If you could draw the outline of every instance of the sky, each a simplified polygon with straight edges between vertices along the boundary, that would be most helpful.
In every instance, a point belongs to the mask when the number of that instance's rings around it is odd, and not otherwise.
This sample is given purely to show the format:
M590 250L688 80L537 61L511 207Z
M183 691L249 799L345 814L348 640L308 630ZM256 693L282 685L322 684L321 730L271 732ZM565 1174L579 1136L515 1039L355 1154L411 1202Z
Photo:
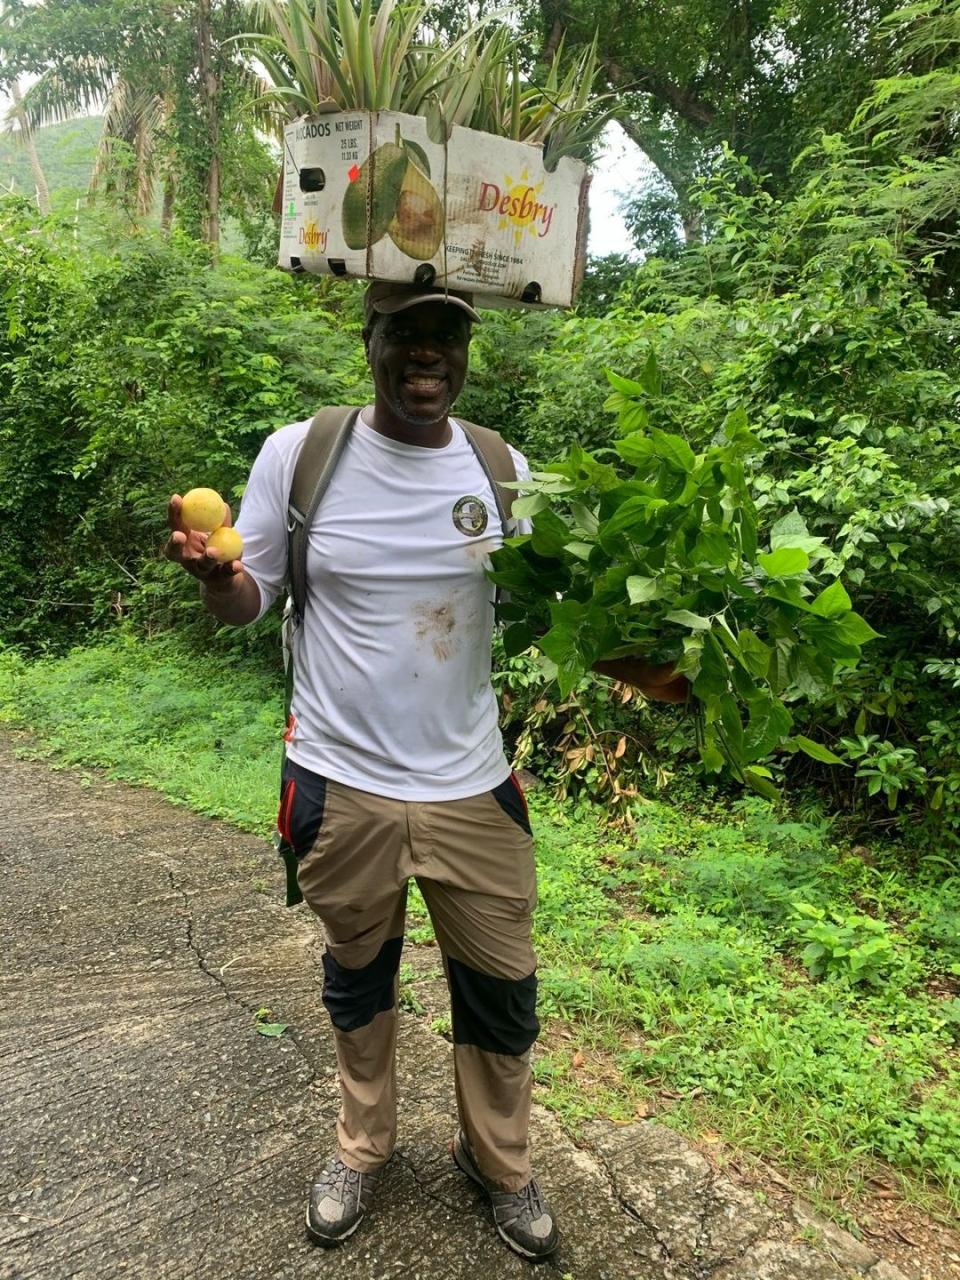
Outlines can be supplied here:
M626 136L617 124L610 124L604 132L604 148L594 168L589 197L590 219L588 251L591 255L600 256L611 253L629 253L637 255L618 210L619 193L629 193L652 167L650 162Z

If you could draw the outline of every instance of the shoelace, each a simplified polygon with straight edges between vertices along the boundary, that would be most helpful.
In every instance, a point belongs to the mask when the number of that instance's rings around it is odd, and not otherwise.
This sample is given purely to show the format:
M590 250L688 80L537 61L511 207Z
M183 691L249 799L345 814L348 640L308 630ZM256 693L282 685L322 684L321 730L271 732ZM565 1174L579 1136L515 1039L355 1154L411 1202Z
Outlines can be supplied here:
M342 1202L346 1188L350 1184L359 1182L361 1174L342 1163L338 1166L334 1165L325 1170L323 1182L329 1189L331 1194Z
M531 1222L535 1221L547 1212L546 1204L536 1180L532 1180L512 1196L516 1197L514 1203L502 1205L509 1212L504 1221L511 1223L519 1220L528 1215Z

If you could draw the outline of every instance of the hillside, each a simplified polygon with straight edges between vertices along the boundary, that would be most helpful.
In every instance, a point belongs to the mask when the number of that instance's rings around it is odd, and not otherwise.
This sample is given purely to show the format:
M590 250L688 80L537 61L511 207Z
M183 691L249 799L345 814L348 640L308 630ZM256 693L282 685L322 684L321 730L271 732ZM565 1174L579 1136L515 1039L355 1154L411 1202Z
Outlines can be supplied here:
M46 175L54 204L72 200L86 189L92 167L101 126L101 116L77 118L41 129L35 135L40 160ZM31 194L34 190L28 157L14 133L2 133L0 137L0 181L4 190L9 190L12 182L14 192Z

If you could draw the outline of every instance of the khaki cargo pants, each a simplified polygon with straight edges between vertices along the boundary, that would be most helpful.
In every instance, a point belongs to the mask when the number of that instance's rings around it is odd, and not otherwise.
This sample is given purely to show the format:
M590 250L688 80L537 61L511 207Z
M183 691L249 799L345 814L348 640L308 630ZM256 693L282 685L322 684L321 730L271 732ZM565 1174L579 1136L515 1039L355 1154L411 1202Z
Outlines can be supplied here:
M536 900L534 857L528 816L521 788L513 775L492 791L455 801L407 802L379 797L322 777L289 760L284 767L278 827L299 858L298 881L305 900L322 922L325 938L323 999L334 1027L342 1101L336 1132L344 1163L362 1173L378 1169L392 1154L396 1138L395 1060L398 980L409 878L416 879L433 921L450 990L457 1102L461 1124L483 1174L506 1191L520 1190L531 1178L528 1137L531 1090L530 1048L537 1036L535 957L531 942L531 916Z

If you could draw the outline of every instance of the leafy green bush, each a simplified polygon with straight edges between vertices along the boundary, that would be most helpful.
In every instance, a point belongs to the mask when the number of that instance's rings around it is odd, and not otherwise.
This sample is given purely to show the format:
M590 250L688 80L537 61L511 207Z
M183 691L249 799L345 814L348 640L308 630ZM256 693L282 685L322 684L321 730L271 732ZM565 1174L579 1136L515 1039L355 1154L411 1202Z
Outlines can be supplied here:
M862 982L879 984L888 978L896 959L896 950L887 925L882 921L869 916L832 911L804 902L797 902L794 909L798 920L806 922L797 926L798 936L807 943L802 954L803 962L812 977L839 978L853 983Z
M24 206L8 200L0 208L0 564L6 587L0 606L0 638L31 647L63 647L130 614L147 632L195 618L201 635L208 636L192 585L159 560L169 494L203 483L218 488L235 505L253 457L272 428L308 416L322 403L359 399L366 389L358 310L349 291L345 313L336 315L313 284L231 258L213 268L199 245L146 233L113 242L95 225L83 224L81 239L56 222L38 226Z
M960 446L960 345L956 315L937 312L927 302L923 260L877 192L891 171L875 171L842 139L826 138L804 158L808 179L791 199L775 201L746 167L730 156L700 197L711 239L670 262L649 261L621 286L616 307L600 318L566 320L532 361L531 413L517 442L542 463L578 442L605 461L617 431L603 410L606 366L639 382L652 351L661 375L641 401L650 427L684 438L697 453L707 448L732 410L741 408L761 447L747 472L759 516L770 527L794 510L831 551L830 568L848 583L858 610L883 638L871 643L859 668L809 709L794 708L797 730L845 755L839 740L885 742L883 765L854 754L843 778L794 757L789 777L827 785L838 802L874 824L897 821L955 869L960 840L960 718L945 695L960 645Z

